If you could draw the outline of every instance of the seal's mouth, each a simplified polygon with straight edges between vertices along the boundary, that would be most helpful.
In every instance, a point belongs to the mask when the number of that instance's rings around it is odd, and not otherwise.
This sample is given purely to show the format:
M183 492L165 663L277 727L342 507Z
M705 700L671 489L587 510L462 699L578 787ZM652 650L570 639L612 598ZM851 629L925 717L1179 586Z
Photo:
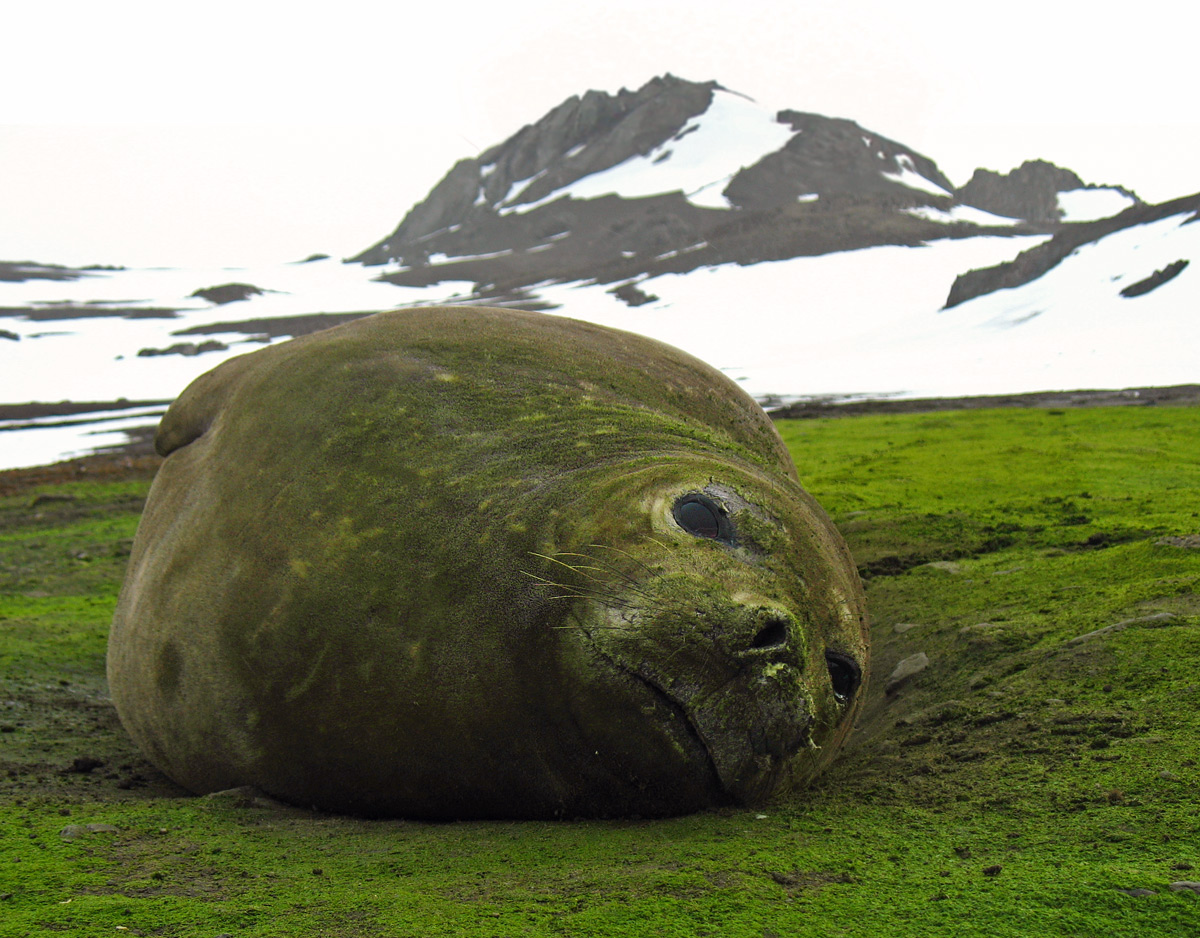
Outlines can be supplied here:
M760 719L726 725L712 712L728 685L707 696L707 700L694 700L691 707L685 706L652 676L622 667L623 672L647 688L660 703L675 715L688 737L694 751L702 755L714 790L721 793L723 803L753 804L768 796L776 787L778 777L795 754L807 748L814 748L811 719L796 720L793 714L771 713L769 705L756 714ZM708 727L712 739L703 730Z
M693 750L701 755L709 776L711 789L721 794L723 803L732 803L735 799L725 785L711 750L685 708L655 681L634 671L622 669L626 674L646 687L656 699L676 717L687 735Z

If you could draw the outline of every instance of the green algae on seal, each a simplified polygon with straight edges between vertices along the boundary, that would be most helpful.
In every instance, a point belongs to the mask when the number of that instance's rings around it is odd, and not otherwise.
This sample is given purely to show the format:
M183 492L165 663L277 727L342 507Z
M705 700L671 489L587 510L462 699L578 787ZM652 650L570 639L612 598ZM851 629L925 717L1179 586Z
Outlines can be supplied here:
M155 442L165 460L151 488L112 625L107 664L113 700L131 736L166 774L197 794L249 784L287 802L358 815L421 818L529 818L679 814L722 804L754 804L809 781L828 764L851 727L863 696L867 641L862 589L843 541L799 482L791 458L763 411L723 374L673 348L639 336L544 314L477 308L433 308L380 314L230 360L195 381L165 414Z

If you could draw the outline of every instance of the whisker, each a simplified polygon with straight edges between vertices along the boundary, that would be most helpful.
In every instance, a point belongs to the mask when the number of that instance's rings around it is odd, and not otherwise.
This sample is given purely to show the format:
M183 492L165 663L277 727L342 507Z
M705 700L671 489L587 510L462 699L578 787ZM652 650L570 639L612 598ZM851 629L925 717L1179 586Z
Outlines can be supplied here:
M590 547L603 550L609 550L627 557L639 566L651 576L655 575L655 571L646 563L625 550L611 545L595 544L591 544Z

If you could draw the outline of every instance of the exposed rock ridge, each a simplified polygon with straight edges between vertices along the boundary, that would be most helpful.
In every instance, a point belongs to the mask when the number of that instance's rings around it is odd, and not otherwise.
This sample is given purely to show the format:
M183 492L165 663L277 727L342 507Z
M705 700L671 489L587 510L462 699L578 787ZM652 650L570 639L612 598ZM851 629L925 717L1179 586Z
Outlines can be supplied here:
M1065 225L1050 239L1020 254L1010 262L988 268L972 270L957 277L951 289L944 308L948 309L974 298L997 290L1022 286L1042 276L1078 248L1127 227L1144 224L1187 212L1200 213L1200 193L1158 204L1137 204L1112 217L1084 223Z
M1027 161L1006 175L982 168L976 169L970 180L956 192L964 203L998 215L1045 223L1058 222L1061 217L1058 201L1058 192L1084 188L1084 182L1073 172L1042 160Z
M786 109L777 115L777 120L790 126L795 133L785 146L737 174L724 193L735 205L750 209L775 208L786 202L814 195L820 196L841 195L890 197L909 206L926 205L948 205L952 198L953 186L932 160L896 142L863 128L853 121ZM905 185L899 180L906 167L945 190L944 198Z

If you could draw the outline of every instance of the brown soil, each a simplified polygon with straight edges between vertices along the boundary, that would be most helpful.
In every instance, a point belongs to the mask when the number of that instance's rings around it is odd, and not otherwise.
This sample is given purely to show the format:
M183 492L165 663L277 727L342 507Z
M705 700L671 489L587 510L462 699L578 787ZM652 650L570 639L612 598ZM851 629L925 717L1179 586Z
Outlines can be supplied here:
M162 461L161 457L151 454L132 454L120 452L73 459L45 466L4 470L0 471L0 497L12 495L40 486L72 481L114 479L148 479L153 477Z
M771 416L777 419L857 416L864 414L905 414L974 409L1027 408L1063 409L1098 406L1200 405L1200 385L1181 385L1170 387L1148 387L1117 390L1088 390L1033 392L1023 394L945 398L858 401L843 403L824 401L802 402L771 410Z
M0 404L0 420L11 420L32 419L53 416L60 416L158 406L165 407L170 404L170 400L133 401L120 399L109 402L85 402L63 401L54 403L42 402L33 402L18 404Z

